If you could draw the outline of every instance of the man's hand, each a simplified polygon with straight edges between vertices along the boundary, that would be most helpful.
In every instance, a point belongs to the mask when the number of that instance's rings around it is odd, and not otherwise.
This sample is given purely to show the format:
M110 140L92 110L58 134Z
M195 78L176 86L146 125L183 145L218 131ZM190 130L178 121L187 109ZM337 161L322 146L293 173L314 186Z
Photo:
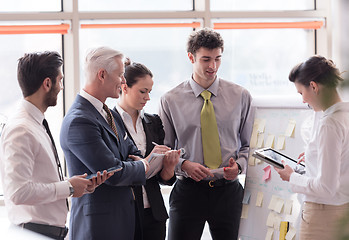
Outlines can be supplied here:
M224 167L224 178L228 180L232 180L236 179L237 176L239 172L238 166L235 160L231 157L229 160L229 164L228 167Z
M189 177L198 182L205 178L209 176L214 177L214 176L210 171L210 169L205 167L202 165L198 163L192 162L188 160L185 160L182 164L182 170L186 172L189 176Z
M180 152L182 151L178 150L171 150L166 152L164 158L163 163L163 167L160 174L162 179L166 181L167 181L173 177L174 173L175 166L178 164L179 160Z
M284 165L284 169L282 169L274 167L275 171L278 172L282 180L287 181L291 180L290 179L291 174L294 172L292 168L288 165Z
M137 156L133 155L129 155L128 157L133 160L136 161L142 161L144 165L145 169L145 173L147 173L149 169L149 162L148 162L150 154L147 156L148 157L143 159Z
M151 153L165 154L166 152L171 150L172 149L165 145L155 145L153 149L149 155L153 154Z
M93 193L96 187L97 187L103 183L109 178L114 175L114 172L109 173L108 174L106 170L104 170L102 175L98 170L97 175L97 176L90 179L90 185L86 188L86 192L84 193Z
M67 180L70 182L74 189L74 195L73 193L72 197L81 197L85 192L85 191L87 188L91 183L92 182L88 179L85 179L87 175L86 173L82 175L77 175L72 177L69 179Z

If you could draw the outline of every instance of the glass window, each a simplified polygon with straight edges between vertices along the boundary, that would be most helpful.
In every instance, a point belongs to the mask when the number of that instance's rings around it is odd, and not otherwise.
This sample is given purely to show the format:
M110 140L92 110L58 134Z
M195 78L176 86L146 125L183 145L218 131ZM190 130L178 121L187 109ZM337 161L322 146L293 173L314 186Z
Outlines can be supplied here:
M250 29L234 30L217 30L222 36L225 42L225 48L222 57L222 62L219 73L222 78L236 83L247 88L254 97L259 96L274 96L283 95L296 96L297 94L292 83L289 82L288 75L291 69L298 63L314 54L315 45L314 34L314 30L292 29Z
M4 0L0 0L0 12L58 12L62 10L61 4L61 0L29 0L31 1L25 0L10 0L12 1Z
M283 1L277 0L262 0L264 1L258 0L212 0L210 2L211 10L214 11L260 11L283 10L314 10L314 0L281 0Z
M153 0L149 1L139 0L131 0L127 1L121 0L79 0L79 10L82 11L188 11L193 10L193 0L175 0L177 1L169 0Z
M152 113L157 113L159 100L164 93L191 76L191 65L187 57L186 50L186 41L193 28L131 28L127 29L123 28L113 28L111 29L80 29L80 55L81 65L83 68L86 53L89 48L103 46L108 46L121 51L133 61L145 64L152 72L154 76L154 85L151 94L151 100L146 104L145 111ZM81 71L81 86L84 86L84 73ZM109 98L107 102L110 107L116 104Z

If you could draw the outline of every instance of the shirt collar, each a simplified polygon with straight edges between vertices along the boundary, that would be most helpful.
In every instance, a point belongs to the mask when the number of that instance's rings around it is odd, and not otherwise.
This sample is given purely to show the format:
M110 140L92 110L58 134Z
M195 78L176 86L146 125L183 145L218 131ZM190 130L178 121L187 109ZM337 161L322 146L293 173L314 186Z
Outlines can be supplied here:
M212 84L208 89L205 89L196 82L195 82L192 77L189 81L189 83L196 97L198 97L204 90L208 90L209 91L215 96L217 96L218 92L219 84L219 80L218 75L215 80Z
M118 101L115 107L121 116L124 121L124 117L127 116L131 117L127 112L123 110L119 104L119 103ZM138 118L139 118L143 119L144 117L144 111L142 108L142 110L138 112Z
M35 105L28 101L24 99L23 98L22 105L27 112L40 124L42 124L45 117L45 116Z
M100 112L102 111L103 107L103 103L99 100L88 93L82 89L80 91L80 95L86 99Z
M347 102L340 102L333 104L333 105L325 110L323 116L324 117L328 115L330 115L338 111L349 111L349 103Z

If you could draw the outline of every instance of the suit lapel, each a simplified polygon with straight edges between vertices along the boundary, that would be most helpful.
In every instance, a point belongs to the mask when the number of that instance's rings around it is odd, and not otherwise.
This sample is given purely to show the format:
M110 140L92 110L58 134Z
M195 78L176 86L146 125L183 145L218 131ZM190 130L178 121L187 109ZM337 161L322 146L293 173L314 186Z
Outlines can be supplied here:
M118 144L119 144L116 136L112 129L105 119L91 103L86 99L79 95L77 97L77 102L81 104L87 108L103 127L112 135L117 143ZM117 131L119 132L121 131L116 124Z
M152 141L154 141L153 133L152 128L152 121L145 113L143 119L142 117L142 122L146 137L146 151L145 156L149 155L153 148L152 143Z

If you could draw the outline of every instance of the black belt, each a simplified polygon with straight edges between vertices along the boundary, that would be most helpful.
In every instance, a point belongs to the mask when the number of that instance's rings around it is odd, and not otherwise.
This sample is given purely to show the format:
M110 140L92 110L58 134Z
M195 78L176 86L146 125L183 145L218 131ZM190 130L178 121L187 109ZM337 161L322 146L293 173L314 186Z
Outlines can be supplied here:
M55 239L64 239L66 236L68 232L68 228L66 227L59 227L42 224L34 223L28 222L30 223L25 223L18 225L21 227L32 231Z
M183 183L195 184L204 187L213 188L217 187L221 187L232 184L236 182L236 180L227 180L223 178L222 179L212 180L202 180L198 182L190 178L186 178L181 176L178 176L178 179Z

